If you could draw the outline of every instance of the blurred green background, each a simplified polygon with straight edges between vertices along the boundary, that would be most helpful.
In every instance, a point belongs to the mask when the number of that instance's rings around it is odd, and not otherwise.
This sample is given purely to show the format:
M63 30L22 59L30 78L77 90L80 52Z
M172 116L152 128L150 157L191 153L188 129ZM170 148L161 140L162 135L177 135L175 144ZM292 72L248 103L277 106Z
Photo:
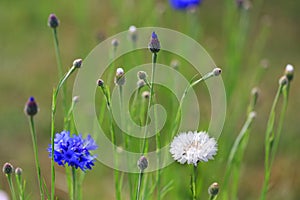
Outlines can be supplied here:
M131 25L138 27L149 26L158 26L178 30L198 40L207 50L218 66L223 67L223 77L229 77L230 69L226 61L226 30L224 30L224 19L226 15L226 6L229 1L205 0L198 10L196 19L190 18L189 13L174 10L169 6L168 1L132 0L114 1L94 0L86 1L82 0L72 1L20 1L0 0L0 59L1 63L0 84L0 166L9 160L13 165L22 167L27 181L27 192L31 194L33 199L38 193L37 183L33 177L35 173L33 153L27 118L23 112L24 105L28 97L33 95L39 103L40 111L36 117L36 122L41 162L43 175L48 183L50 175L50 160L46 151L47 146L50 140L50 111L52 90L58 79L53 43L52 32L47 25L47 18L50 13L56 13L61 23L58 29L63 65L69 67L74 59L80 57L84 58L99 42L112 35L125 30ZM264 139L264 133L267 119L271 104L277 88L278 80L282 73L286 64L293 64L295 68L295 78L292 83L288 108L282 135L272 174L269 199L300 199L300 173L297 167L300 163L299 156L299 100L300 95L298 87L300 83L297 72L300 61L300 38L300 1L284 1L276 0L263 2L254 0L249 11L251 15L249 33L245 38L246 42L242 61L239 67L239 78L235 84L238 88L233 93L228 102L227 119L224 129L236 131L224 132L219 139L221 149L218 162L211 165L218 173L213 177L221 183L223 178L222 173L226 162L227 150L232 144L241 127L245 117L247 101L250 91L253 86L249 77L261 66L260 61L264 59L268 61L268 68L259 84L260 94L257 110L258 116L254 124L242 168L241 185L239 193L240 199L257 199L260 193L261 183L263 179ZM93 172L88 172L84 184L84 199L96 199L100 196L104 199L111 199L114 192L112 170L97 162ZM57 193L61 199L66 198L66 188L62 168L57 168ZM262 28L267 26L265 44L257 54L253 53L253 46ZM189 31L194 23L200 23L201 35L194 35ZM0 182L0 189L8 190L7 181L1 175ZM176 199L176 192L183 190L175 186L174 193L170 198ZM236 112L241 112L240 117L230 117ZM260 2L264 3L260 9L256 7ZM247 58L255 56L250 62ZM175 168L179 165L173 165L169 168ZM69 81L70 89L73 81Z

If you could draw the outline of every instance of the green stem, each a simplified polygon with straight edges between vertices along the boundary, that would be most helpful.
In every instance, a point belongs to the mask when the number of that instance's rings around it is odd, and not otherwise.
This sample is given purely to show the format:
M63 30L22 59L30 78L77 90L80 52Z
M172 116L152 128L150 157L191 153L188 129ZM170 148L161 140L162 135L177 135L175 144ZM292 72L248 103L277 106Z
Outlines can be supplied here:
M260 198L261 200L265 200L268 189L268 187L270 176L271 171L270 160L269 161L270 156L271 148L274 141L274 135L273 128L274 130L275 113L275 109L279 99L282 89L283 86L281 85L280 84L273 102L271 110L269 115L265 137L265 176L263 184L263 186Z
M62 64L60 51L59 46L59 42L58 38L57 29L55 28L53 28L53 34L55 50L57 64L58 70L58 78L61 78L63 75L63 69ZM66 118L67 112L67 107L66 94L67 90L66 85L64 85L62 91L61 95L62 97L62 102L64 115Z
M60 80L56 89L53 90L52 100L51 115L51 146L52 150L51 155L51 200L53 200L55 199L54 194L55 196L55 175L54 156L54 143L55 125L55 118L57 101L57 97L60 90L65 82L76 69L75 65L74 67L73 65L72 67Z
M44 194L42 185L41 172L40 164L38 154L38 149L37 140L36 131L35 129L33 116L30 116L29 119L31 133L33 146L35 161L37 173L37 175L39 186L40 193L41 199L44 199Z
M197 186L196 188L197 173L197 166L193 165L192 180L191 185L192 195L192 199L195 200L197 199L197 194L196 190Z
M77 185L76 178L76 169L73 165L72 168L72 185L73 191L72 189L73 195L72 196L72 200L76 200L77 199L76 196L76 183Z
M140 198L140 192L142 181L143 174L143 170L140 170L139 176L138 179L138 183L136 196L136 200L139 200Z
M13 183L12 180L11 174L6 174L8 181L8 182L10 189L12 197L12 200L16 200L16 196Z
M18 186L19 194L19 199L21 200L25 200L24 191L23 184L22 180L21 175L16 174L15 178L16 176L16 181Z

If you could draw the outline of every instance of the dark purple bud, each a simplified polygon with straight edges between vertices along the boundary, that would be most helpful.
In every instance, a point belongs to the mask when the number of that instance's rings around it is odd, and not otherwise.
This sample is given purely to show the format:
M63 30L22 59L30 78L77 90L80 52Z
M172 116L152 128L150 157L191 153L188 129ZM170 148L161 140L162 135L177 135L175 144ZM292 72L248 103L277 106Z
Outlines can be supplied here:
M160 50L160 43L158 39L157 34L154 32L152 32L151 39L150 38L150 43L148 45L149 50L153 53L158 53Z
M35 116L33 115L37 114L38 110L38 106L34 98L35 97L30 97L25 106L24 112L29 116Z
M141 156L137 163L138 166L141 171L144 171L148 166L148 161L146 157L145 156Z
M97 81L97 85L101 87L105 86L104 85L104 81L102 79L98 79Z
M7 164L6 162L3 166L3 173L8 175L13 173L14 169L12 165L13 164L11 164L7 162Z
M48 26L51 28L55 28L59 26L59 21L55 14L50 14L48 18Z
M82 59L77 59L73 61L73 66L77 68L80 68L82 64Z

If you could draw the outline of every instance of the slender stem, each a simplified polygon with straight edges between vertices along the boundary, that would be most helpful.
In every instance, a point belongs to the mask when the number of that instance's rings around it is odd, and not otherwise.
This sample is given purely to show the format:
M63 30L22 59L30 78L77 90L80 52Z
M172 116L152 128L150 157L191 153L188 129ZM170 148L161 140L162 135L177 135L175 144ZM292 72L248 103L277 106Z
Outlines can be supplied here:
M21 200L25 200L24 191L23 184L22 180L21 175L16 174L15 178L16 176L16 181L18 186L19 194L19 199Z
M171 138L173 138L174 137L177 130L180 118L181 111L183 103L184 100L189 90L196 85L214 76L213 72L210 72L206 74L201 78L193 82L186 87L184 92L181 98L178 108L177 113L175 118L175 122L173 127L173 131L171 133Z
M16 196L13 183L12 180L11 174L6 174L8 181L8 182L10 189L12 197L12 200L16 200Z
M139 200L140 196L140 192L142 181L143 174L143 170L140 170L139 176L138 179L138 183L136 196L136 200Z
M116 152L116 143L115 132L113 122L113 115L112 111L110 98L108 90L108 88L103 86L104 87L101 87L103 93L106 100L106 102L107 108L109 112L110 128L111 137L111 141L114 145L113 144L114 152ZM114 169L114 175L115 191L116 199L119 200L121 199L120 182L120 174L118 170ZM117 155L114 155L114 166L117 166Z
M269 115L266 132L265 137L265 177L264 179L263 186L260 198L261 200L265 200L266 199L266 195L268 190L268 186L270 177L271 170L270 161L270 155L271 149L273 142L274 138L274 134L273 129L274 129L275 113L275 109L279 99L282 89L283 86L281 85L280 84L273 102L271 110Z
M51 119L51 150L52 148L51 157L51 200L53 200L55 199L54 194L55 196L55 175L54 156L54 143L55 125L55 118L57 101L57 97L60 90L65 82L76 69L75 65L74 67L73 65L72 67L60 80L56 89L53 90L52 100Z
M40 193L41 199L44 199L44 194L42 184L41 171L39 159L38 154L38 150L37 139L35 127L34 122L33 116L29 116L29 120L31 133L33 146L35 161L37 173L37 175L39 186Z
M151 78L150 93L149 101L148 103L147 114L148 115L149 114L149 110L151 106L154 90L153 87L154 89L154 80L155 70L157 58L157 54L155 53L153 53L152 56L152 74ZM144 138L143 142L142 151L143 155L145 153L146 141L146 137L148 129L148 125L149 117L147 116L145 125Z
M191 184L192 196L193 200L196 200L197 198L196 186L197 174L197 166L193 165L192 180L192 184L191 182L192 186Z
M77 185L76 178L76 169L73 165L72 167L72 185L73 191L72 200L76 200L77 199L76 196L77 196L76 191L76 183Z
M63 69L62 64L60 51L59 46L59 42L58 38L57 29L55 28L53 28L53 34L55 50L57 64L58 70L58 78L61 78L63 75ZM62 92L61 94L62 98L62 102L64 114L65 117L67 114L67 107L66 94L66 90L67 90L66 86L63 86Z

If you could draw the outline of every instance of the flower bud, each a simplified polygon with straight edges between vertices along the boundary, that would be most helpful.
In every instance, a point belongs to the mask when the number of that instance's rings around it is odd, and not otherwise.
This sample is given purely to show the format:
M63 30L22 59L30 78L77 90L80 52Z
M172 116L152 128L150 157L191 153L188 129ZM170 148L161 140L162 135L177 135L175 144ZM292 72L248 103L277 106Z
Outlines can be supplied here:
M147 77L147 73L144 71L140 71L137 73L138 79L145 80Z
M137 163L137 165L141 171L144 171L148 166L148 161L146 157L145 156L141 156Z
M38 110L38 106L34 98L35 97L30 97L26 104L25 105L24 111L26 115L27 114L29 116L33 116L37 114Z
M59 21L55 14L50 14L48 18L48 26L51 28L55 28L59 26Z
M149 91L145 91L142 93L142 97L145 99L149 99L150 95L150 92Z
M8 175L13 173L14 169L12 165L13 164L11 164L7 162L7 164L6 162L3 166L3 173Z
M257 102L259 94L259 89L256 87L255 87L251 90L251 94L253 101L253 106L255 106Z
M283 76L279 79L279 85L283 86L287 84L288 84L289 81L287 77L285 75Z
M119 41L117 39L113 39L111 42L112 46L115 48L117 48L119 44Z
M124 72L123 68L117 68L115 78L115 84L119 86L121 86L125 84L125 79Z
M180 65L180 62L177 60L172 60L170 65L172 65L170 66L176 70L178 70Z
M132 25L132 26L129 27L129 35L132 41L135 42L137 41L137 31L136 27Z
M221 74L222 70L219 68L214 68L213 71L214 76L219 76Z
M97 81L97 85L101 87L105 86L104 85L104 81L102 79L98 79Z
M146 85L145 81L140 79L140 80L137 81L137 87L140 88L141 88Z
M15 174L18 176L21 176L22 174L22 169L19 167L18 166L15 170Z
M72 100L74 103L78 103L80 98L78 97L80 96L74 96Z
M285 69L285 73L284 73L289 81L291 81L293 79L294 73L294 68L291 64L287 64Z
M77 68L80 68L82 64L82 59L77 59L73 61L73 66Z
M249 113L249 117L253 119L254 118L256 118L256 114L257 115L255 111L253 111Z
M208 187L208 191L209 195L213 196L213 197L217 195L219 191L219 187L218 183L214 182L216 183L211 184L209 188Z
M154 32L152 32L151 39L150 38L150 43L148 45L149 50L153 53L158 53L160 50L160 43L158 39L157 34Z

